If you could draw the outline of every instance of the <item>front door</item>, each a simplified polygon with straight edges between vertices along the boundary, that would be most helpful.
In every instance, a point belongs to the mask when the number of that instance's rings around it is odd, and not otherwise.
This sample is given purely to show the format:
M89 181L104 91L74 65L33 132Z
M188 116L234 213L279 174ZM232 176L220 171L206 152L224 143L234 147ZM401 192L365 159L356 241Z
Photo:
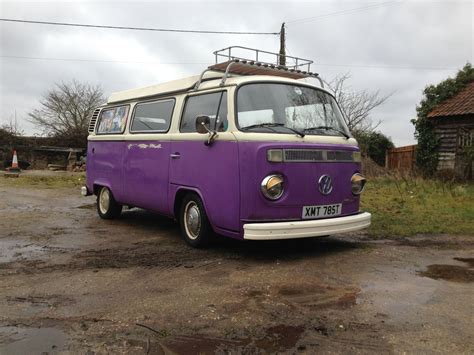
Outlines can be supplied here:
M233 134L228 131L227 91L210 92L187 97L181 120L179 124L179 130L171 144L170 178L171 188L176 189L185 188L195 191L201 195L209 220L215 227L230 231L238 231L240 215L239 210L239 200L240 192L238 162L238 145ZM198 134L195 127L196 117L204 115L210 117L210 128L217 131L217 137L211 144L206 145L208 134Z

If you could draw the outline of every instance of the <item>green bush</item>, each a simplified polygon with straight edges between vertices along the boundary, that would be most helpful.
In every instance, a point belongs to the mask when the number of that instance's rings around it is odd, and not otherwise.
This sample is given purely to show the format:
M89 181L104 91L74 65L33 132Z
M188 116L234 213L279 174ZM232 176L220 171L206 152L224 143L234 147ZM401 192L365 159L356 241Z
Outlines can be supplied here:
M386 136L379 132L360 132L356 131L352 133L357 140L361 148L362 153L365 156L369 157L380 166L385 166L385 158L387 150L394 147L393 142Z

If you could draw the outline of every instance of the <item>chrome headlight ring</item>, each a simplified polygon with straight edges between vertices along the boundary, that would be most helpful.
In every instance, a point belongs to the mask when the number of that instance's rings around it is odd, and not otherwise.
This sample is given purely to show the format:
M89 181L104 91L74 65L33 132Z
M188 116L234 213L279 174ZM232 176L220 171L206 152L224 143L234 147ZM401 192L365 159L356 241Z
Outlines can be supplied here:
M363 191L366 183L366 179L359 173L355 173L351 178L351 190L353 195L360 195Z
M284 179L282 175L276 174L272 174L267 176L262 180L261 185L261 190L263 195L268 199L274 201L280 199L284 192Z

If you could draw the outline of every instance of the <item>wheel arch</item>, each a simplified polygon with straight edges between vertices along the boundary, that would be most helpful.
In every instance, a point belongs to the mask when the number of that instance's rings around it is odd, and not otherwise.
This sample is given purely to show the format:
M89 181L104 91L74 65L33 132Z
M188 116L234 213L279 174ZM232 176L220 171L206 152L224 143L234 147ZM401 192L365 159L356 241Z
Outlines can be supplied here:
M113 189L111 188L111 184L105 181L101 180L97 180L92 183L93 190L93 194L96 195L98 194L100 188L103 187L107 187L112 193L115 196Z
M176 192L174 197L173 208L173 214L175 219L179 219L179 216L181 204L185 196L190 193L196 194L200 198L202 202L211 226L213 226L213 224L210 216L209 215L209 210L207 207L206 202L201 193L199 189L194 188L190 187L181 187L176 190Z

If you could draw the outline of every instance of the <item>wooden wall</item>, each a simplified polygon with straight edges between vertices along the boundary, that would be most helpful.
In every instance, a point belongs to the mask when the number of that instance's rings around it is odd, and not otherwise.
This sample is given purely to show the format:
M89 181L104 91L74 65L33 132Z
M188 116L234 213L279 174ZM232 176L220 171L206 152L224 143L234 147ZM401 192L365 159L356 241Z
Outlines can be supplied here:
M456 176L461 177L465 173L466 163L463 159L462 155L460 154L466 144L473 144L472 140L474 137L474 114L469 115L432 118L435 129L433 130L439 139L439 154L438 171L452 171Z
M386 155L386 167L391 170L395 170L406 173L411 173L415 169L416 149L416 145L407 146L389 149Z

